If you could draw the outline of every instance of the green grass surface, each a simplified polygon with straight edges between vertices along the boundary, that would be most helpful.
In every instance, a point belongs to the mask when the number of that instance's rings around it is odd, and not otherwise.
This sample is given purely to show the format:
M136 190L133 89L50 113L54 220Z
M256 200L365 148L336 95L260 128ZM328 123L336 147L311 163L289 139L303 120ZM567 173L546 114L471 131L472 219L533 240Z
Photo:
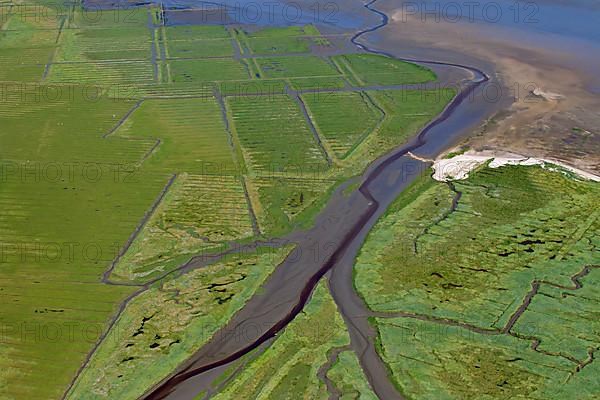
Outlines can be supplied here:
M149 10L144 7L121 7L114 9L104 9L96 7L92 7L88 10L84 10L75 6L74 12L70 16L67 26L73 28L94 28L103 29L107 28L138 27L147 27L149 20Z
M250 171L257 173L270 173L292 171L300 167L318 169L325 169L327 164L323 154L304 117L298 105L288 95L274 95L272 96L256 98L232 97L227 99L228 108L233 117L233 126L243 150L247 165Z
M325 174L318 171L301 170L297 173L304 175L304 177L292 177L286 178L275 175L252 178L248 180L248 189L253 202L259 225L263 233L269 236L281 235L295 227L302 227L306 228L327 198L337 181L321 177Z
M131 59L150 59L151 43L150 31L145 27L108 27L106 28L64 29L60 38L60 47L54 59L55 62Z
M4 395L10 398L59 398L119 303L130 292L130 288L108 286L100 283L100 277L122 244L134 229L166 180L165 176L145 173L133 174L129 167L144 154L146 143L102 139L101 134L109 130L130 108L131 103L102 98L92 104L79 96L61 101L42 101L31 96L25 105L20 94L12 93L0 107L2 154L2 181L0 185L2 262L2 301L0 305L0 323L3 327L3 355L0 359L0 383Z
M39 6L31 6L30 10L23 5L19 12L9 13L6 7L2 8L3 13L0 19L0 48L4 49L11 48L22 49L46 47L54 47L57 39L60 16L47 7ZM48 18L35 18L35 12L45 13ZM31 18L28 18L28 11L31 12Z
M174 40L179 40L186 41L202 39L226 39L230 38L230 34L223 26L211 25L183 25L181 26L167 26L166 31L169 41Z
M338 65L352 78L354 83L361 86L372 85L393 85L422 83L435 80L436 76L432 71L424 67L383 56L370 54L351 54L349 55L337 56L333 58Z
M452 200L456 194L448 185L424 177L403 193L371 232L356 261L355 286L372 310L435 320L425 322L379 319L383 353L401 390L410 397L427 398L497 398L501 395L513 398L559 398L563 395L573 396L578 386L589 385L589 377L598 367L588 363L590 354L600 348L600 341L593 334L596 330L594 306L597 302L595 285L599 275L596 269L580 279L583 288L575 290L571 277L581 272L585 266L596 264L600 224L595 202L600 190L595 182L573 180L562 173L535 167L510 166L497 169L483 167L466 180L454 182L455 190L461 193L457 209L451 213ZM539 291L514 326L507 325L530 291L534 282L542 282ZM443 338L421 338L425 333L413 336L410 329L420 332L420 325L433 325ZM595 386L586 388L581 398L592 398L589 394L600 389ZM562 365L560 373L542 366L548 364ZM474 329L456 328L456 324L470 324ZM541 341L534 351L531 347L535 340ZM564 388L559 382L569 382ZM487 330L487 335L476 330Z
M46 59L43 64L49 63L47 70L47 82L87 83L108 86L113 86L131 83L139 84L151 83L155 80L151 58L152 40L151 31L147 25L150 11L142 8L127 10L92 10L84 12L76 9L72 14L65 15L64 19L54 21L60 29L56 36L56 52Z
M226 248L226 242L243 239L253 235L252 224L243 188L239 177L223 175L193 175L183 174L178 177L157 209L134 242L129 250L117 265L111 277L113 280L132 281L147 281L152 278L165 273L181 264L185 258L200 252L214 251Z
M200 82L194 85L184 82L162 82L158 84L151 82L140 84L131 83L122 85L118 85L107 88L107 93L116 98L132 98L136 99L140 98L151 99L171 99L184 98L212 99L214 91L217 85L215 82Z
M255 80L239 81L221 82L219 85L219 90L222 95L227 96L237 97L257 95L264 95L268 96L275 95L281 95L285 94L286 81L279 79L274 79L272 80Z
M213 81L244 80L250 77L246 66L241 62L231 59L201 59L199 60L174 60L169 63L171 69L172 81L176 83L184 83L189 84Z
M310 51L310 45L320 38L320 33L317 28L311 25L305 26L295 26L280 28L267 28L252 32L238 31L238 39L245 47L249 53L256 54L273 54L306 53Z
M255 37L248 39L250 48L254 54L266 54L289 53L307 53L310 49L310 43L308 39L299 37L282 37L275 39L268 37Z
M327 374L328 377L339 390L341 394L340 399L345 400L357 399L358 400L377 400L378 398L372 390L364 376L362 369L356 356L351 349L340 353L336 362Z
M534 279L545 279L570 285L569 277L594 261L593 243L588 243L597 233L595 224L588 227L589 218L595 218L593 200L598 193L597 185L569 180L561 174L528 167L507 167L500 169L486 169L454 185L462 194L457 211L449 214L452 192L443 184L435 183L407 207L398 206L390 208L389 215L372 234L373 239L364 247L357 263L357 286L373 308L384 311L400 309L456 319L486 327L501 327L518 306ZM582 227L588 228L576 242L569 239ZM396 229L402 229L401 237L394 233ZM402 238L402 243L396 242L398 236ZM424 206L433 203L435 207Z
M45 69L44 64L53 50L42 48L40 49L30 49L26 51L9 49L2 49L0 56L0 80L4 81L21 82L37 82L41 81Z
M168 173L186 172L198 174L204 174L211 170L215 170L221 174L227 173L231 175L235 170L235 165L228 137L220 108L216 100L211 97L204 99L185 99L151 100L144 101L139 108L135 110L127 120L113 135L119 137L150 140L154 143L160 142L145 163L147 168L159 170Z
M600 347L597 333L599 329L598 310L598 304L600 300L598 289L600 282L600 270L591 270L590 275L581 279L583 288L573 291L566 290L546 284L542 284L540 291L533 299L527 311L514 327L513 332L527 336L534 336L542 340L539 349L546 352L568 354L581 361L589 359L590 353L594 354ZM596 233L596 241L600 227L596 224L593 228Z
M314 56L289 56L287 57L257 58L256 60L264 76L270 78L295 77L329 77L339 75L338 71L325 59Z
M8 9L3 9L0 21L0 81L33 82L38 82L42 79L46 64L54 52L58 35L58 16L50 9L45 7L20 5L17 12L8 13ZM35 18L36 13L47 13L47 18Z
M520 340L510 336L493 336L479 335L457 327L442 326L429 322L406 319L378 319L377 324L380 331L382 352L392 372L393 379L407 398L432 399L520 399L535 400L573 398L590 400L597 398L598 388L597 375L599 371L598 363L592 363L576 375L572 375L572 365L563 359L538 353L532 350L529 342Z
M441 90L406 90L394 91L388 90L367 92L371 97L386 113L388 117L382 125L380 135L383 140L397 139L397 136L405 137L413 133L418 127L422 127L424 123L440 113L443 109L456 94L456 91L452 89L443 89Z
M168 41L169 51L170 58L190 58L213 57L232 57L234 52L231 42L231 39L198 40L180 40L176 41L172 40Z
M281 249L260 248L255 252L246 252L228 257L221 262L195 270L153 287L131 301L82 374L67 399L137 399L150 387L171 373L214 335L220 326L228 321L235 312L240 309L271 272L285 257L292 248Z
M344 158L367 136L374 130L380 120L384 117L381 111L374 107L371 101L366 94L359 92L333 92L329 93L307 94L302 97L318 130L333 153L339 158Z
M150 83L154 81L153 71L151 63L146 61L97 61L92 62L55 64L51 67L51 73L47 81L53 83L79 83L94 84L106 86L113 86L131 83Z
M367 94L376 108L385 112L385 118L375 131L371 132L361 143L344 161L343 165L348 165L354 170L366 167L370 161L379 157L405 142L414 135L445 108L455 93L452 89L441 91L437 90L424 91L414 90L397 90L368 91Z
M305 90L313 90L336 89L344 88L347 84L347 81L342 77L335 76L337 77L317 77L297 78L293 78L289 79L290 85L294 90L304 91Z
M328 353L338 347L348 345L349 339L343 320L337 311L336 305L328 292L324 280L317 287L304 312L291 322L266 351L253 360L237 375L214 398L218 400L233 399L290 399L295 398L328 399L327 388L317 375L319 370L327 361ZM350 395L363 393L365 397L344 397L367 399L374 398L362 371L355 369L358 364L355 354L347 352L339 364L328 372L336 385ZM341 368L347 368L352 375L340 377Z

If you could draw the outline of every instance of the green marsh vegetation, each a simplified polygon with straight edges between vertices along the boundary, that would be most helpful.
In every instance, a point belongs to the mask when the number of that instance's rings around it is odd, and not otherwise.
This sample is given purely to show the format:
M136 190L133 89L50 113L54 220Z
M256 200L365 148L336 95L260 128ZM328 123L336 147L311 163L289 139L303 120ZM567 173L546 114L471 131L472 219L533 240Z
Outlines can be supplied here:
M375 107L366 93L358 92L332 92L320 96L306 95L305 99L307 106L315 120L315 125L326 141L329 151L342 160L355 148L376 128L378 123L384 118L383 112ZM344 110L352 110L351 115ZM344 117L340 117L340 113L345 113Z
M152 39L151 32L147 27L149 11L145 10L127 14L122 10L113 11L104 10L100 12L75 12L71 15L65 16L58 26L57 47L55 54L50 61L46 61L48 68L46 81L56 83L86 83L110 86L131 82L142 83L154 83L153 68L151 58Z
M289 245L281 249L261 248L227 256L223 260L155 285L133 299L113 327L69 394L68 399L100 399L104 398L135 399L172 372L216 333L229 319L259 288L264 280L292 249Z
M103 95L90 101L81 85L58 86L30 83L26 86L3 82L5 91L0 102L1 179L2 229L0 240L2 247L2 301L0 307L4 355L0 360L2 393L11 398L59 398L121 302L133 290L125 287L105 285L99 280L118 250L134 230L161 187L166 183L166 177L141 171L134 173L133 167L153 145L149 142L102 138L135 103L126 100L117 102ZM45 99L45 93L61 93L60 97Z
M220 59L206 59L192 60L186 59L180 60L176 59L169 62L173 82L177 84L201 84L209 82L243 80L248 78L248 70L244 63L230 58L224 58Z
M282 28L264 28L253 32L249 32L242 30L238 30L238 39L243 45L245 50L252 54L266 55L271 54L309 53L312 44L318 44L325 40L321 35L318 29L312 25L296 26Z
M180 174L177 178L134 242L113 270L112 279L123 282L136 281L144 282L162 275L184 263L193 255L203 252L209 253L227 249L227 242L252 237L254 233L244 190L239 178L225 175L198 175Z
M234 54L234 48L232 44L232 40L227 30L221 26L170 26L161 28L164 33L162 36L164 49L169 58L195 58L216 57L231 58Z
M34 4L20 4L19 13L24 17L14 18L10 17L10 13L14 7L10 8L12 4L0 4L0 81L23 82L37 81L44 72L46 62L55 51L58 32L55 22L61 18L57 11L50 8ZM41 9L49 17L42 19L34 18Z
M404 141L444 107L448 100L429 105L418 117L411 114L425 103L411 99L393 104L351 86L355 76L370 74L364 62L339 68L334 57L313 54L313 49L333 46L314 26L246 31L215 26L165 26L155 7L84 12L78 4L71 9L55 9L43 2L29 1L7 10L4 2L0 35L0 142L2 225L2 302L0 306L2 346L0 385L10 398L60 398L96 346L100 344L69 395L73 398L133 398L170 372L208 338L194 336L202 323L222 324L248 299L285 253L267 259L253 256L256 264L222 264L180 276L172 273L132 300L121 314L119 305L138 290L142 285L186 263L193 255L218 252L231 247L231 242L247 242L288 232L296 226L307 226L338 182L361 171L366 164ZM243 274L247 277L226 290L234 296L219 305L219 292L204 293L199 300L193 290ZM334 113L309 95L293 91L346 88L351 92L332 94ZM151 308L157 312L151 323L154 335L133 335ZM348 119L355 114L368 119L364 125L335 127L328 118ZM359 371L345 351L333 371ZM116 331L128 334L99 342L117 315ZM395 85L424 78L399 71ZM189 303L176 304L175 293L186 294ZM307 103L308 119L297 96ZM390 66L382 79L389 80ZM172 315L186 316L175 322Z
M312 55L308 55L304 57L292 56L268 57L263 57L256 59L261 72L268 78L276 78L315 77L329 77L338 76L339 74L335 67L326 60L320 57Z
M248 170L253 173L286 172L294 169L301 165L306 164L306 168L311 168L323 170L327 168L326 160L315 138L312 134L298 105L288 95L275 95L267 97L235 97L227 101L233 119L236 136L242 147ZM282 126L282 120L288 122Z
M372 390L364 375L362 368L357 357L353 350L349 349L339 353L338 358L326 375L334 384L341 394L340 399L345 400L355 399L364 400L376 400L378 398Z
M392 377L397 383L400 391L410 398L439 399L473 398L490 399L508 398L523 399L574 398L593 399L597 393L597 383L592 376L597 376L598 368L592 364L570 379L572 364L558 357L547 356L532 350L529 342L505 335L492 336L479 334L454 326L441 326L435 323L405 318L377 320L377 326L380 332L381 351L392 372Z
M328 291L325 279L317 286L303 313L293 320L266 350L248 363L244 369L229 382L215 398L221 400L234 398L247 399L274 399L295 398L324 399L328 398L328 392L322 374L326 376L336 388L346 395L342 398L371 399L376 398L360 368L355 354L349 347L350 341L344 322L337 310L336 305ZM334 363L330 364L328 359L333 352L340 352Z
M341 69L347 73L353 84L360 86L379 85L399 85L407 83L423 83L435 80L435 74L430 70L421 66L404 62L379 55L365 54L350 54L348 55L336 56L332 58L336 65Z
M2 161L3 176L0 188L3 228L0 238L2 245L2 311L3 338L19 356L2 358L3 382L9 382L7 392L19 397L32 398L50 396L58 398L106 323L130 289L102 284L100 278L118 250L134 230L158 191L166 182L165 177L140 171L135 173L131 167L144 155L144 143L132 143L122 140L102 140L100 131L112 127L114 113L124 114L128 107L105 99L95 103L95 113L90 115L88 106L82 99L81 107L45 104L37 109L37 102L18 110L27 110L22 114L2 115ZM47 382L52 385L33 385L26 382Z
M372 115L377 119L377 124L369 135L356 136L357 140L342 160L336 160L338 165L348 171L364 169L373 159L380 157L411 138L421 128L429 121L441 112L456 93L454 89L443 89L439 90L391 90L369 91L363 92L363 98ZM303 94L316 125L330 123L323 120L310 106L315 100L310 101L312 96L316 96L325 102L329 101L329 93ZM338 120L352 119L355 114L360 112L358 107L337 109ZM324 133L324 142L328 142ZM383 113L384 119L378 118Z
M339 76L334 76L332 77L313 77L291 78L287 80L290 84L291 88L297 91L317 90L324 89L341 89L347 86L348 84L347 80L343 77Z
M167 173L196 172L201 173L209 169L210 165L220 167L219 172L224 171L231 173L235 172L235 161L219 105L214 98L199 99L193 98L181 99L151 99L143 101L140 105L115 132L111 134L111 138L120 138L148 140L154 143L160 141L158 148L144 162L145 168Z
M566 174L537 167L510 166L494 169L483 166L466 180L443 184L425 176L400 196L370 234L357 260L354 284L371 309L378 313L374 321L380 332L380 350L400 391L419 398L561 398L565 397L592 398L599 389L591 377L597 374L598 364L593 362L593 355L600 347L596 332L597 283L600 273L597 269L600 225L596 203L600 189L596 182L576 180Z
M168 44L169 48L169 54L171 58L185 58L208 57L229 57L233 56L234 49L229 38L224 39L198 40L169 40Z

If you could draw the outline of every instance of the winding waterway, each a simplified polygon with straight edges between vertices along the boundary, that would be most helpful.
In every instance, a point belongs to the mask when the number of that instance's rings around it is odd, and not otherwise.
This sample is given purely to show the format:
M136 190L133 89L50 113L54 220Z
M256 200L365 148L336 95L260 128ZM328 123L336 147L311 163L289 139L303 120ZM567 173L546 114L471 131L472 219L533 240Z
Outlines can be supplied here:
M292 233L288 239L297 244L297 248L271 275L257 294L205 345L174 373L147 393L143 399L192 399L204 390L224 368L255 349L264 347L302 311L316 284L325 274L329 274L330 290L346 323L351 339L351 348L356 352L369 383L380 399L402 399L401 395L388 378L387 370L375 349L373 338L375 333L368 322L369 310L354 290L352 282L352 269L356 255L370 230L389 205L410 183L427 170L428 164L409 156L408 152L432 159L470 132L504 104L486 101L481 94L483 87L495 78L476 68L434 60L407 59L396 55L394 50L380 50L366 44L363 37L387 26L388 16L374 7L375 0L363 6L382 19L378 24L360 31L351 39L352 43L362 50L428 66L447 81L461 76L461 90L442 112L406 144L372 163L360 178L361 185L349 195L343 193L344 184L337 190L310 230Z

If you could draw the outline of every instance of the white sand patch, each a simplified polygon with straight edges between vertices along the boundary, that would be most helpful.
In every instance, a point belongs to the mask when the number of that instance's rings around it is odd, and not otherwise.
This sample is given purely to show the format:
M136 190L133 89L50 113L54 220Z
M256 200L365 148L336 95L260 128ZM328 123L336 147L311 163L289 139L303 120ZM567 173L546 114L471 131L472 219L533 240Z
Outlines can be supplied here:
M439 181L462 180L467 178L470 172L490 159L489 157L461 154L450 159L441 159L435 161L432 167L434 171L433 178Z
M426 162L426 163L429 162L433 163L436 161L431 159L421 157L409 151L407 154L410 157L419 161Z
M544 98L546 100L552 101L556 101L560 100L564 98L564 96L558 93L551 92L549 91L545 91L539 88L535 88L531 93L536 96Z
M511 153L491 152L486 151L482 152L469 151L465 153L449 159L439 159L435 161L432 167L434 171L433 178L439 181L461 180L466 179L471 171L489 161L489 167L494 168L498 168L507 165L523 165L528 166L537 165L550 170L567 171L583 179L600 182L600 176L582 170L552 159L541 159L529 157Z

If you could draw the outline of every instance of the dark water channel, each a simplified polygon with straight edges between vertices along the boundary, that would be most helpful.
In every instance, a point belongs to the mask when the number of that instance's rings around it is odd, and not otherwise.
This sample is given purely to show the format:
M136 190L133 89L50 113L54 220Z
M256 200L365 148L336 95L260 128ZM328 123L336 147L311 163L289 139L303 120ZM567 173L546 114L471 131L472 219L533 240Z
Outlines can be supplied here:
M292 233L289 238L298 245L296 250L283 262L267 280L260 291L205 345L174 373L146 394L145 399L192 399L200 393L209 389L211 382L235 361L272 340L304 307L317 283L325 274L329 274L329 283L332 294L348 327L351 338L351 346L358 356L366 376L377 395L383 399L397 399L401 397L387 377L387 372L374 347L374 333L367 320L369 313L365 305L355 292L352 283L352 269L354 260L369 231L395 198L419 176L427 171L429 164L407 156L408 151L424 158L433 158L468 134L486 118L505 105L488 99L483 93L494 78L476 68L424 59L409 60L428 66L437 73L442 85L452 84L461 89L458 96L410 142L375 161L359 178L360 185L349 194L339 189L319 215L311 229ZM367 22L369 27L358 32L351 41L362 50L402 59L400 49L377 49L368 44L368 34L388 24L387 16L376 10L373 3L369 3L356 12L356 17L345 19L349 24Z

